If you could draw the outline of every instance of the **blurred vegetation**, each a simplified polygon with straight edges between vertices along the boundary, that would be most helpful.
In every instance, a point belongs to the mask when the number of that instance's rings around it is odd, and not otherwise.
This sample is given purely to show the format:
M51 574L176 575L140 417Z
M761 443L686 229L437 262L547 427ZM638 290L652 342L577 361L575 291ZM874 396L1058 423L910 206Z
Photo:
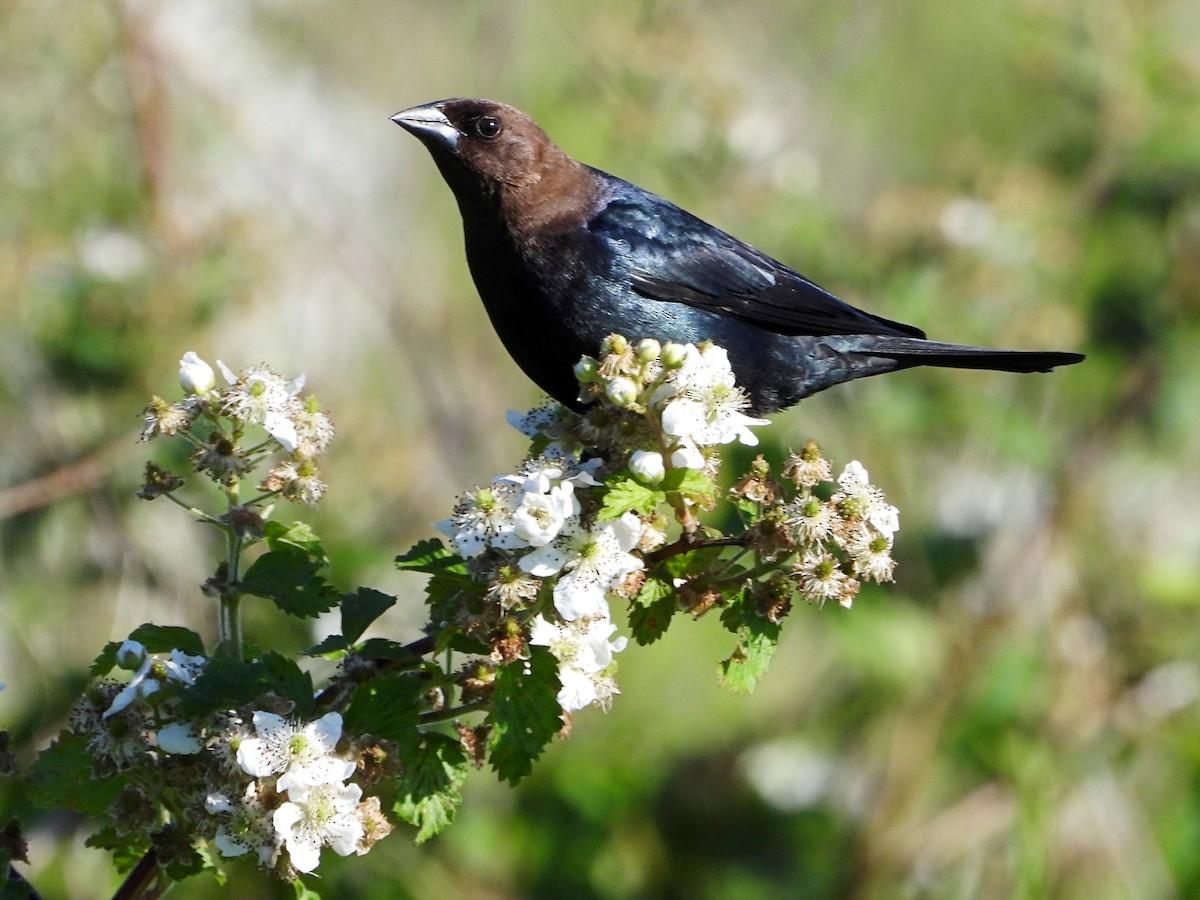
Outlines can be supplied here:
M920 370L835 388L776 418L773 454L814 435L837 462L859 457L902 512L897 586L864 592L854 611L796 609L768 680L750 700L721 693L712 664L729 650L711 621L676 626L658 646L622 654L620 696L609 715L589 710L516 792L474 776L456 827L420 849L399 832L362 860L325 859L323 897L1187 897L1200 895L1200 473L1200 19L1191 0L1033 0L859 4L620 0L613 2L107 3L29 0L0 5L0 674L0 713L23 760L53 736L100 645L148 619L212 630L212 611L197 589L215 558L208 536L170 508L133 499L147 450L134 442L147 395L171 389L182 352L305 373L339 424L319 520L339 581L399 592L409 600L382 627L403 640L421 620L420 581L395 574L390 560L449 510L456 493L512 466L523 446L502 415L537 398L491 333L463 264L457 210L422 148L386 121L395 110L448 95L487 95L528 109L572 155L657 191L781 258L854 302L952 341L1087 351L1087 363L1046 377ZM83 848L79 821L32 816L31 880L49 897L98 896L120 880L101 853ZM299 648L313 639L261 611L259 638ZM291 896L244 867L237 896ZM182 897L218 896L211 878L181 888ZM25 810L20 792L4 788L5 813Z

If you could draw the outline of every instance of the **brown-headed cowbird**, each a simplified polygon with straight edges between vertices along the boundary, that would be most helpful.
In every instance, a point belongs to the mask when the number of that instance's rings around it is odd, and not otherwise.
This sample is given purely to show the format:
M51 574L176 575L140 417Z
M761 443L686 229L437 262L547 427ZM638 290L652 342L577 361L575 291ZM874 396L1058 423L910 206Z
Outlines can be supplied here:
M491 321L511 356L534 382L559 401L574 406L578 394L572 367L583 354L594 354L609 333L695 344L708 339L725 348L738 382L749 394L752 412L763 413L789 406L806 396L848 380L921 365L1033 372L1082 361L1077 353L999 350L926 340L921 330L854 308L785 265L644 189L569 158L528 115L502 103L476 99L447 99L399 112L391 119L423 141L453 193L462 215L468 265Z

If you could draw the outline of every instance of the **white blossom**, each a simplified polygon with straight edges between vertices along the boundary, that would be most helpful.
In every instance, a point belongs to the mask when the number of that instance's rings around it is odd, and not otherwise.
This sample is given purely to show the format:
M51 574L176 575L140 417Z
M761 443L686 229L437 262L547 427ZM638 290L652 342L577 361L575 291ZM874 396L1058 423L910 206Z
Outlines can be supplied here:
M193 724L189 722L177 722L165 726L158 731L156 737L156 743L159 749L168 754L190 755L199 753L205 748Z
M237 751L237 760L243 771L255 777L280 775L276 787L284 792L295 786L307 786L345 781L354 771L355 763L332 755L341 736L342 718L337 712L330 712L313 722L305 723L290 721L272 713L257 711L252 715L256 735L241 741Z
M608 700L616 690L612 679L603 674L611 665L614 653L625 649L628 640L623 636L614 641L609 639L617 628L605 614L558 624L552 623L540 615L531 622L530 644L546 646L559 662L559 677L561 688L557 697L559 705L567 712L579 710L599 700Z
M238 378L218 359L218 364L231 387L222 396L222 413L263 427L288 453L295 452L299 443L299 436L291 417L294 411L294 400L305 384L304 375L287 382L268 367L263 365L251 366Z
M474 557L488 548L499 549L517 549L526 545L515 531L514 513L524 494L514 484L501 480L486 488L480 488L463 495L450 518L435 523L435 527L449 537L457 553L464 557Z
M345 785L324 783L307 786L294 786L288 793L288 799L273 814L273 823L289 854L292 865L300 872L311 872L318 864L320 851L323 846L329 846L340 855L347 856L355 851L363 835L363 824L357 813L357 807L362 795L362 789L356 784Z
M535 549L521 558L519 564L523 570L538 577L560 574L554 588L554 605L560 616L568 622L586 616L607 614L606 591L617 585L630 573L643 568L643 561L628 552L638 545L642 529L640 520L634 513L626 513L616 520L604 522L588 530L573 519L555 541Z
M580 513L580 504L574 496L574 485L570 482L563 482L550 489L548 493L538 493L526 492L513 515L514 533L531 547L543 546L556 538L568 520Z
M219 793L209 793L204 802L205 810L211 815L220 816L223 820L215 833L214 842L222 857L236 857L251 852L256 854L261 865L267 866L273 863L281 841L275 830L272 820L272 811L268 809L259 794L258 781L250 781L241 798L232 801L227 795Z
M661 422L664 432L676 437L689 439L698 445L705 446L730 443L735 440L750 446L757 445L758 439L748 427L768 424L767 420L747 416L741 411L750 405L745 393L737 388L725 349L709 344L702 351L689 344L682 365L674 371L669 383L677 393L662 406Z
M130 680L115 697L110 707L103 713L103 718L107 719L125 709L138 698L147 698L161 689L162 685L160 679L177 681L190 686L206 662L205 657L188 655L177 649L171 651L168 657L146 656ZM121 649L127 649L124 643Z
M864 519L874 527L884 536L891 539L899 528L898 510L886 502L883 493L870 482L868 472L859 461L853 460L847 464L838 479L839 490L831 499L844 514Z

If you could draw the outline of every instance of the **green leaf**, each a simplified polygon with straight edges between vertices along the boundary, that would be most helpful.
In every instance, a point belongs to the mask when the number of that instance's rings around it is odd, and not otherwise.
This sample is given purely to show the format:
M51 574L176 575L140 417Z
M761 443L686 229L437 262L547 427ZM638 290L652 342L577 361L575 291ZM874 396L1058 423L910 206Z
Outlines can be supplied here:
M717 489L713 480L699 470L684 468L673 468L667 472L661 483L662 491L673 491L692 497L714 497Z
M396 603L397 598L370 588L360 587L356 593L343 595L341 602L341 615L343 636L348 643L354 643L376 619Z
M179 626L162 626L146 623L137 627L129 636L129 640L140 642L149 653L163 653L178 649L190 655L203 656L205 652L203 640L195 631ZM92 665L90 672L92 677L99 677L108 673L116 664L116 654L122 642L108 642Z
M558 662L545 647L533 647L528 660L511 663L496 669L492 711L486 720L492 727L490 742L490 757L492 767L500 778L514 784L530 773L533 763L562 726L557 694L561 686L558 675Z
M345 730L349 733L367 733L402 743L411 743L416 735L422 698L429 685L428 680L413 672L389 672L373 678L358 687L344 714Z
M307 656L318 657L323 656L338 659L350 647L342 634L330 634L316 645L302 652Z
M337 603L337 594L319 573L324 565L323 558L312 555L298 545L280 542L277 547L258 558L245 574L239 586L242 591L274 602L281 611L302 618L314 617L333 608Z
M366 659L378 659L406 663L413 663L421 661L421 657L411 651L404 645L397 642L382 638L373 638L364 642L357 648L359 655Z
M31 767L29 781L31 801L38 807L49 810L68 809L89 815L97 815L108 809L124 786L125 781L117 778L96 778L93 774L93 756L83 736L64 731L57 740L39 754Z
M320 541L307 524L303 522L296 522L289 525L268 519L264 525L264 537L270 549L275 550L282 546L291 546L302 550L308 555L323 561L327 560L327 555Z
M632 479L626 478L611 485L603 498L602 507L597 516L597 521L607 521L619 518L625 513L630 511L641 514L651 514L666 498L663 491L643 485Z
M644 607L649 607L666 597L674 597L675 591L671 584L662 579L651 576L646 578L639 592L633 600L634 604Z
M749 597L744 596L726 608L721 617L722 623L731 630L736 630L739 639L732 655L718 664L718 677L722 685L738 693L749 693L753 691L759 679L765 675L778 643L781 627L754 612Z
M420 541L406 553L397 557L395 561L397 569L410 570L433 574L451 571L461 574L467 574L465 561L445 547L440 539L433 538Z
M629 625L635 641L640 645L648 645L659 639L666 632L677 610L676 598L673 591L646 606L636 605L631 608L629 614ZM642 602L640 593L637 602Z
M207 714L220 709L233 708L251 704L268 694L293 701L297 716L305 717L313 711L313 687L311 676L299 668L294 661L275 653L267 653L257 659L246 661L224 657L213 657L207 664L192 686L181 694L181 713L185 718Z
M422 741L403 755L403 773L399 780L399 797L393 809L398 817L416 826L418 830L416 841L421 843L440 832L450 824L461 799L461 788L468 770L468 763L459 741L441 733L430 732L423 735Z

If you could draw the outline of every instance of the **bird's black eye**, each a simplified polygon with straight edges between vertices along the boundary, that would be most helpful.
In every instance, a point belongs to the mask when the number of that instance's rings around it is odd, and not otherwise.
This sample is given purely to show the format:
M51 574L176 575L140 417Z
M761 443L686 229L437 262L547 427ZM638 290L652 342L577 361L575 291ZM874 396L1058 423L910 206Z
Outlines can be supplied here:
M501 122L498 118L491 116L482 116L474 120L473 125L473 130L477 135L486 139L490 139L496 137L500 132L502 128Z

